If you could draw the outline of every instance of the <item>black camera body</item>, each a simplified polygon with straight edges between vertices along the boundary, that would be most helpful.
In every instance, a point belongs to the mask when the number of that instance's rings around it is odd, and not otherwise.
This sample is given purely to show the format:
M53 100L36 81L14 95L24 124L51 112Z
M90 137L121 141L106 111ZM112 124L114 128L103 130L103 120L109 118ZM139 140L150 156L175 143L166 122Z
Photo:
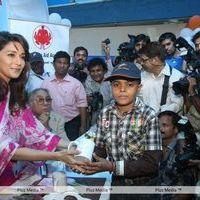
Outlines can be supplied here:
M111 43L109 38L106 38L106 39L101 42L104 43L107 45Z
M199 94L200 96L200 56L193 48L184 38L180 37L176 40L175 46L179 49L183 47L187 49L187 55L183 56L189 66L190 65L192 68L192 72L190 72L187 77L184 78L180 80L173 83L173 90L174 90L176 95L182 94L183 96L188 93L189 82L187 79L188 76L195 78L197 82L197 85L195 89L196 89L198 95Z
M92 99L89 103L89 105L91 112L97 111L103 108L103 97L101 93L99 92L94 92L94 94L93 92L91 96L92 98Z
M187 122L182 123L178 123L178 127L179 131L180 131L184 132L185 140L185 146L183 149L184 152L182 154L178 154L175 159L175 166L177 170L178 173L182 173L184 170L188 168L188 161L191 159L200 159L200 148L197 144L197 138L193 128L191 124L188 120L186 120Z
M180 94L184 96L184 95L188 94L189 82L187 79L188 76L191 77L195 78L197 82L197 84L195 90L199 96L200 94L200 73L196 72L190 72L192 73L188 74L189 75L180 80L175 82L173 82L173 86L172 87L176 95L179 95Z
M196 144L195 147L193 150L189 148L185 150L183 154L179 154L175 159L176 163L175 161L175 165L177 169L178 174L179 173L182 173L184 170L188 168L188 161L191 160L196 160L194 159L200 160L200 149Z
M126 61L126 62L130 61L134 61L134 60L137 56L136 57L135 46L136 40L136 36L128 34L128 36L130 40L129 42L124 42L120 44L118 48L119 56L118 55L119 62L121 62Z

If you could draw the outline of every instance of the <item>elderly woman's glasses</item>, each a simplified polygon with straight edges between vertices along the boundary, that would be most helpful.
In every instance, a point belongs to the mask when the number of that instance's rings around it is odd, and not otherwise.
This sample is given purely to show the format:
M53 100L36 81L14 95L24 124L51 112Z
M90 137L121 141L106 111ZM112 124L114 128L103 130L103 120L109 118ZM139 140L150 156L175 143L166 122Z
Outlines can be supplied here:
M34 100L36 100L38 104L44 104L45 102L49 104L50 102L51 104L52 100L50 97L43 98L41 97L39 97Z

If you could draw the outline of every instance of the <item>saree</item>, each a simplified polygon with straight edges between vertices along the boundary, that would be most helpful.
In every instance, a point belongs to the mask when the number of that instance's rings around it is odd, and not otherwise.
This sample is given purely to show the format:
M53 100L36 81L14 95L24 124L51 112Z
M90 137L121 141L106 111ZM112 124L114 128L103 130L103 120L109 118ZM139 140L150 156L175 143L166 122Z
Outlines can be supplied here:
M35 170L39 166L40 166L45 162L39 162L17 161L11 161L12 157L17 149L24 147L37 150L50 151L54 151L56 148L60 139L57 135L50 133L33 114L29 107L22 109L17 110L14 114L11 115L9 109L9 94L0 104L0 186L9 185L13 183L21 177L22 173L28 164L35 166Z

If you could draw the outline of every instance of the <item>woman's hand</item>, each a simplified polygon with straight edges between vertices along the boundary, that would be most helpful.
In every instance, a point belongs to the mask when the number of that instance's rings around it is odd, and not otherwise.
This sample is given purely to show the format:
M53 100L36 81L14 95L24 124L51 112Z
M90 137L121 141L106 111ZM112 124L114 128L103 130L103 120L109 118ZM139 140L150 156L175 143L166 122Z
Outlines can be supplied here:
M56 151L57 155L57 160L61 161L68 165L69 165L69 167L73 169L78 171L83 172L83 168L82 167L86 165L86 163L78 161L74 158L74 155L76 155L80 153L78 150L74 150L66 151L68 150L65 150L57 152Z

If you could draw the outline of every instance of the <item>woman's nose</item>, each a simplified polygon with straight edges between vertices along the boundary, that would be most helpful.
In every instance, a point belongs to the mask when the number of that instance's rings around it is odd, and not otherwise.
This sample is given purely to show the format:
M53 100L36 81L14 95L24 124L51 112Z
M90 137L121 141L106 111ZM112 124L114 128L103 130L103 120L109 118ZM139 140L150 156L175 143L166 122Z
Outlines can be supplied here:
M15 58L15 62L17 65L21 65L21 57L17 56Z

